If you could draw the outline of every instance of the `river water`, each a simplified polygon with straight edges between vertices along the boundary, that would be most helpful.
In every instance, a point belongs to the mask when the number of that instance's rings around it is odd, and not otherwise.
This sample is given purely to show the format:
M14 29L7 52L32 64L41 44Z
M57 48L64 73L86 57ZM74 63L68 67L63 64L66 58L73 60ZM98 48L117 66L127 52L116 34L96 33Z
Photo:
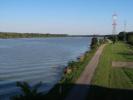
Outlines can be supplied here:
M87 37L63 37L59 38L34 38L28 39L30 38L16 39L0 39L0 99L6 99L11 96L15 94L20 92L20 89L16 87L16 82L19 81L25 81L29 83L31 85L33 85L41 81L43 84L40 90L41 91L48 91L53 85L59 81L62 75L63 70L69 61L76 60L76 58L83 54L85 51L89 50L89 46L91 42L91 38Z

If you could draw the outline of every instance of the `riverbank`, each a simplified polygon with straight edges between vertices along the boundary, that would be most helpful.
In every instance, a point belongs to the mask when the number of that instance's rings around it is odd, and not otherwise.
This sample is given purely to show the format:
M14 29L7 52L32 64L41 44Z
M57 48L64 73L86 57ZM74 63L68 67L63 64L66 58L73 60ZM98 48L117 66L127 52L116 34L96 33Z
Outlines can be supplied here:
M86 100L87 95L89 90L89 86L93 76L96 68L99 62L99 59L102 53L103 49L106 45L107 44L104 44L102 45L98 48L96 52L89 62L87 66L85 68L83 72L76 82L75 81L75 86L73 87L68 95L65 100L74 100L72 99L76 98L76 100ZM77 97L78 95L78 99Z
M67 74L64 74L62 78L59 83L54 86L49 92L49 93L45 95L45 99L48 100L54 100L52 99L57 100L62 100L66 97L70 90L74 85L75 82L79 77L88 63L95 53L97 49L92 49L94 50L89 51L84 54L84 58L81 62L81 60L75 61L77 62L72 62L68 64L69 68L72 69L72 72Z
M133 47L130 45L123 42L118 42L114 44L108 44L105 48L101 56L100 61L96 70L95 74L91 83L91 86L90 91L88 97L88 99L92 100L96 100L100 99L105 100L132 100L133 98L133 78L133 68L129 68L125 66L126 67L116 67L118 66L113 67L112 64L113 61L129 62L133 62Z
M82 72L88 73L86 72L85 71L87 67L87 65L89 66L88 67L90 66L91 67L87 70L93 69L90 63L89 65L88 64L92 59L92 57L96 58L97 56L98 58L98 53L97 55L96 50L99 54L100 53L99 50L101 47L100 48L97 46L101 46L102 43L103 45L103 43L108 41L104 40L102 42L98 42L98 45L94 48L92 50L88 51L82 56L80 58L78 61L73 61L69 63L68 62L68 67L67 67L69 70L69 72L63 75L63 76L59 83L54 86L48 94L46 94L46 99L49 100L54 100L52 99L58 100L62 100L66 98L66 97L69 93L74 86L75 88L76 82L77 81L80 79L78 78L82 76L80 75L84 73ZM91 76L92 76L91 74L89 81L91 80ZM94 54L95 54L96 57L94 57ZM91 62L95 63L95 61L94 61ZM80 91L79 89L78 91ZM93 59L94 60L96 59Z

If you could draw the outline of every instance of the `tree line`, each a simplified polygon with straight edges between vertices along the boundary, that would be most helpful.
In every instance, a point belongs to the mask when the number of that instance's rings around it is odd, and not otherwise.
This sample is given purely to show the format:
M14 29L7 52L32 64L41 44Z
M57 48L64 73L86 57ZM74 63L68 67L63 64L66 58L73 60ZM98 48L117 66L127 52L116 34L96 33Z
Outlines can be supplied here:
M122 41L126 41L128 43L133 44L133 32L120 32L118 35L118 39Z
M48 37L64 37L68 35L66 34L54 34L46 33L48 34L34 33L20 33L6 32L0 32L0 38L41 38L45 37L43 38Z
M123 32L125 31L118 33L120 34L110 35L106 35L104 36L111 40L115 43L117 41L125 41L125 42L133 45L133 32Z

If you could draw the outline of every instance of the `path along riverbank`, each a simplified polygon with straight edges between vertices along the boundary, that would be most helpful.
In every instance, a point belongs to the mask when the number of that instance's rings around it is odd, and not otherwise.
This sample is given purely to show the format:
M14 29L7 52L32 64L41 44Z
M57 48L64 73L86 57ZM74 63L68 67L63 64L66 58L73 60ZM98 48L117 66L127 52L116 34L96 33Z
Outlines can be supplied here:
M86 67L82 74L76 82L74 86L70 91L68 95L65 100L74 100L76 97L76 100L85 100L87 96L89 90L89 86L93 75L98 64L101 53L102 55L103 48L104 48L106 44L104 44L100 46L93 57L92 58L88 65Z

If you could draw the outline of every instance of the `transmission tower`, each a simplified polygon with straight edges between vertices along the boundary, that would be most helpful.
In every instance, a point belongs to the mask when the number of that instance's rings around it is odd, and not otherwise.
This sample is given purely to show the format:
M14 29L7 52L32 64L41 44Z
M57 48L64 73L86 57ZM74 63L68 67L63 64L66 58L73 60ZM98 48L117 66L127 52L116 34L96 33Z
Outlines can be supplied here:
M124 22L124 40L126 43L126 28L127 24L125 20Z
M113 26L113 30L112 33L114 37L114 41L116 41L117 37L116 36L116 32L117 20L117 14L113 14L112 17L113 21L112 26Z

